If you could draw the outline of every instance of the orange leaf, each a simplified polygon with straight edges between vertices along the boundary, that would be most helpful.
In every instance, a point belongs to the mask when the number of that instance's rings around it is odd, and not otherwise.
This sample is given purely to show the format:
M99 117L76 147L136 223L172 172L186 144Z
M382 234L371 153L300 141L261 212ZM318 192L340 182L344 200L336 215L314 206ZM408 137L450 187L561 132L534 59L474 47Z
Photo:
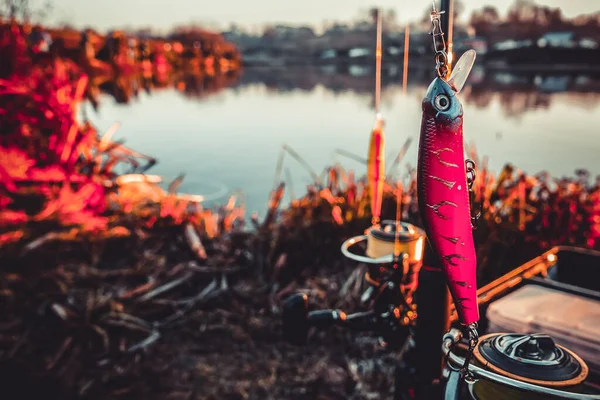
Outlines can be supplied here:
M64 184L61 189L57 198L48 201L45 208L35 218L35 220L43 220L53 216L64 224L77 224L81 225L86 229L92 230L107 224L107 220L96 216L94 210L90 209L98 206L97 202L101 205L103 197L98 200L99 191L101 190L101 186L91 183L83 185L76 193L72 190L70 184Z
M94 215L90 212L82 212L84 213L79 213L64 215L61 221L63 224L70 225L80 225L83 230L88 231L92 231L105 230L108 223L108 219L104 217L99 217Z
M16 187L12 178L7 171L5 171L3 167L0 164L0 183L4 184L7 190L11 191L15 191Z
M23 223L28 220L28 216L23 212L18 212L9 210L5 210L0 212L0 226L13 225Z
M35 161L30 159L25 152L17 148L11 148L7 149L0 147L0 169L3 169L8 176L13 179L26 179L29 168L35 165Z
M341 208L337 205L335 205L332 210L332 215L335 221L338 225L343 225L344 221L343 221Z
M63 169L60 166L54 165L47 168L41 169L37 168L33 168L29 170L29 178L34 181L53 182L64 182L66 179L66 175Z
M9 232L2 234L0 234L0 246L5 245L9 243L15 242L21 239L24 235L23 231L12 231L14 232Z

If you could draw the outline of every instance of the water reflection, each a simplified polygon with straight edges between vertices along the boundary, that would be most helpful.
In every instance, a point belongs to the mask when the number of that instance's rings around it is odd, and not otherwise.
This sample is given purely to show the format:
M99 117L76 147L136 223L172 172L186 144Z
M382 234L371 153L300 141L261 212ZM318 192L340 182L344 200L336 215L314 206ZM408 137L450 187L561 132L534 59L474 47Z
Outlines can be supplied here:
M234 86L239 79L239 70L226 73L210 74L198 74L181 72L169 74L153 74L152 72L127 75L93 77L88 88L87 98L93 105L96 110L99 105L99 98L101 94L109 95L119 104L129 104L133 99L138 99L141 92L149 94L157 90L174 89L182 93L189 98L201 99L217 93L229 87Z
M466 102L480 108L487 108L494 97L498 96L505 115L509 117L517 117L530 110L541 109L548 109L551 105L553 94L568 93L568 101L574 107L580 107L591 109L597 105L600 98L600 77L591 75L560 75L520 74L505 72L489 72L486 78L480 83L472 86L470 92L463 96Z
M528 72L493 71L475 67L461 96L463 102L481 109L488 108L494 99L498 98L505 116L510 117L517 117L530 110L550 108L553 94L568 93L568 100L573 106L591 109L597 105L600 99L600 74L540 74ZM369 73L357 73L350 67L343 69L336 69L333 65L324 68L272 69L264 69L256 68L244 71L237 86L243 86L253 84L263 84L272 91L281 92L298 91L312 91L321 86L336 94L350 92L372 96L374 81L371 69L364 67ZM408 92L415 91L420 97L434 76L433 71L423 68L409 70ZM398 72L388 70L382 79L384 101L393 98L401 89Z
M350 92L370 96L373 92L373 82L372 75L355 74L351 68L342 71L328 68L320 69L266 69L254 68L245 70L242 74L235 73L212 76L206 76L190 74L176 74L162 80L138 75L104 80L98 83L98 91L113 96L118 103L128 103L133 98L137 98L140 90L150 93L154 90L173 88L190 98L202 99L230 87L242 88L254 84L263 84L271 92L313 91L318 87L323 87L335 94ZM600 98L600 76L591 74L581 75L547 75L498 71L486 71L482 68L475 68L462 95L463 102L481 109L488 108L497 97L506 117L519 117L530 110L550 108L553 94L567 93L569 103L576 107L591 109L597 105ZM408 90L415 91L420 96L432 78L432 72L425 69L410 70ZM394 74L386 74L383 78L383 101L389 103L401 88ZM373 100L370 107L374 107Z
M96 106L99 92L110 95L119 103L126 104L138 97L140 90L148 93L162 89L173 88L189 98L202 99L228 88L242 88L257 84L264 85L269 92L281 93L297 91L312 92L321 86L334 94L351 93L368 96L373 96L374 77L372 68L361 66L359 71L353 66L340 67L326 66L319 68L250 68L243 71L233 71L227 74L205 75L182 73L172 74L161 77L140 74L136 75L98 78L92 81L90 89L90 98ZM516 118L531 110L549 109L554 94L566 94L568 102L574 107L593 109L600 101L600 73L574 74L565 73L543 74L532 72L498 71L475 67L461 96L463 102L481 109L488 108L497 97L505 116ZM382 79L383 93L383 101L389 103L398 92L402 90L400 80L401 71L393 66L385 70ZM408 91L421 96L434 75L432 70L425 68L414 68L409 70ZM371 107L375 107L372 100Z
M246 195L248 209L254 211L264 210L282 143L288 145L299 153L316 172L337 161L360 176L366 171L364 165L335 153L335 149L344 149L365 159L373 120L373 88L375 79L370 72L365 76L353 70L306 68L269 69L247 68L239 75L211 76L188 74L171 75L163 80L152 77L136 76L132 79L106 79L95 83L96 99L100 101L98 112L86 112L92 121L102 132L117 120L122 125L115 137L133 148L158 159L158 163L151 171L168 179L186 172L185 189L189 193L211 194L206 184L225 185L229 190L242 189ZM597 128L588 122L600 118L600 78L593 74L543 74L487 70L475 68L461 96L465 109L465 137L468 143L475 142L481 161L486 157L490 171L499 172L507 162L532 174L545 170L555 177L572 176L576 168L588 168L593 175L599 174ZM421 100L434 71L426 68L414 68L409 71L408 92L403 93L399 74L389 68L383 78L382 110L386 123L386 153L392 157L410 137L413 141L399 170L400 175L407 171L406 164L414 166L417 158L416 141L420 126ZM304 168L288 158L284 170L289 172L287 197L292 193L303 193L311 179Z

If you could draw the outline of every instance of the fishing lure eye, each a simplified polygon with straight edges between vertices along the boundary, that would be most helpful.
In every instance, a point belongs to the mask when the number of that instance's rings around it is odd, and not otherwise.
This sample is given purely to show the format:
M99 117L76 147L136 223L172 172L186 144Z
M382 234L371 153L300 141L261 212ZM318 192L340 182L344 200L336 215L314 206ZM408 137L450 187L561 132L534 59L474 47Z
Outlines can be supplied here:
M434 102L435 107L440 111L445 111L449 109L450 105L450 102L449 97L443 94L440 94L435 97Z

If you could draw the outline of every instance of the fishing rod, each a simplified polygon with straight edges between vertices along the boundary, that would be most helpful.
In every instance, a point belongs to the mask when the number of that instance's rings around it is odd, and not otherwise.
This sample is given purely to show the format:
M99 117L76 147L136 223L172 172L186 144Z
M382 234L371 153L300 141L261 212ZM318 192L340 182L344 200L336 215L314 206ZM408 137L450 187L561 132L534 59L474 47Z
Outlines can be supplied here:
M405 29L404 53L403 72L403 77L402 84L403 94L406 94L407 90L408 74L409 49L410 28L410 24L407 22Z
M382 51L382 16L381 9L378 8L377 11L376 24L377 28L376 54L376 67L375 100L375 109L377 115L379 113L381 92L381 73Z
M452 64L454 59L453 50L453 38L454 16L454 0L440 0L440 19L442 31L445 32L445 36L447 45L448 63L448 73L450 74L452 71Z
M385 172L384 166L385 162L384 147L385 149L385 137L383 129L384 123L380 111L381 83L382 39L382 18L381 9L377 9L376 21L377 25L376 52L376 71L375 94L375 108L376 116L374 126L371 134L367 164L367 177L370 199L370 206L372 214L372 226L377 226L380 220Z

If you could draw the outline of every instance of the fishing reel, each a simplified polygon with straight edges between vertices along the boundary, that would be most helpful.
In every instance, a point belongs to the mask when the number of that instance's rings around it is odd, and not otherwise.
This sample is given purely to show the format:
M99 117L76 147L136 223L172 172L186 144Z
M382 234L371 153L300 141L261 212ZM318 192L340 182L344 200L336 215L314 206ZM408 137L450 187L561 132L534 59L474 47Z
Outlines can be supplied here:
M550 336L545 334L519 334L513 333L489 334L482 337L474 351L474 361L468 366L470 379L463 379L460 370L464 364L464 350L461 345L462 333L456 329L451 329L443 338L442 351L446 360L443 375L447 378L444 400L487 400L506 399L525 400L534 399L539 400L562 399L585 400L600 399L600 393L585 383L589 370L585 362L571 350L556 344Z
M308 296L299 293L288 298L283 304L283 334L285 339L292 343L300 345L306 342L310 327L322 329L335 325L347 328L354 331L368 331L378 334L382 345L392 349L400 347L406 339L408 326L412 326L417 316L416 309L412 299L417 283L417 277L422 261L424 232L410 224L384 220L382 224L367 229L366 234L348 239L342 246L342 252L346 257L367 265L367 270L364 277L369 286L361 297L361 302L368 307L367 311L348 314L341 310L324 310L308 311ZM360 246L365 255L360 254Z
M343 255L349 259L366 265L367 269L364 278L371 286L367 290L363 296L362 301L366 303L383 283L392 280L398 287L406 303L414 312L413 296L418 284L418 274L422 265L425 239L425 233L420 229L409 223L385 220L379 225L375 225L366 230L365 234L348 239L342 245L341 250ZM404 254L401 260L395 254Z

